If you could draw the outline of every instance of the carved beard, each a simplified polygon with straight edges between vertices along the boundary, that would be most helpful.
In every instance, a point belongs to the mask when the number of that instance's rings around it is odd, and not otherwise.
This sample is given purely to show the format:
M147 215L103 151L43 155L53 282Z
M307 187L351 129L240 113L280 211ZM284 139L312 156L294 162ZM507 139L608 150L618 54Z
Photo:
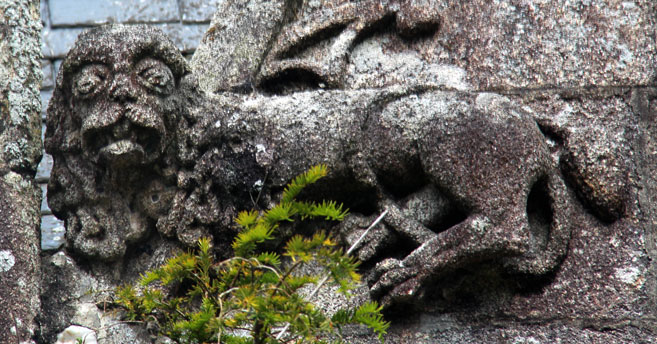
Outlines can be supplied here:
M148 164L158 159L163 153L166 140L166 131L162 115L154 111L152 107L134 104L123 105L119 104L111 104L107 109L97 109L84 119L81 130L82 138L82 148L88 159L97 163L106 163L115 167L124 167Z

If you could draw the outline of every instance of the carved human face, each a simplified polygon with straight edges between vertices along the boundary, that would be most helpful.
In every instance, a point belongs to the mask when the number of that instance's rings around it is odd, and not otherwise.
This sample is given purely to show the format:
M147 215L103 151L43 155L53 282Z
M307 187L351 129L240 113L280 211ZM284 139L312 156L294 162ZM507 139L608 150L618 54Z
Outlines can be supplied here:
M118 30L107 30L103 39L109 50L97 49L82 50L80 56L72 62L70 68L72 72L66 81L70 88L72 116L80 123L80 141L82 150L86 158L96 163L107 164L115 167L143 165L157 160L163 153L168 143L168 138L176 112L176 88L180 77L166 57L158 53L149 37L132 36L131 45L124 41L125 32Z
M49 106L46 135L46 149L55 158L48 193L49 204L54 214L67 222L67 240L72 250L85 257L109 261L121 258L127 249L127 245L142 240L154 226L154 222L169 206L168 198L160 195L170 192L175 183L171 176L176 163L177 125L183 110L180 86L182 77L189 72L184 57L161 31L147 27L114 25L99 27L82 34L62 64L52 100ZM156 194L146 208L144 199Z

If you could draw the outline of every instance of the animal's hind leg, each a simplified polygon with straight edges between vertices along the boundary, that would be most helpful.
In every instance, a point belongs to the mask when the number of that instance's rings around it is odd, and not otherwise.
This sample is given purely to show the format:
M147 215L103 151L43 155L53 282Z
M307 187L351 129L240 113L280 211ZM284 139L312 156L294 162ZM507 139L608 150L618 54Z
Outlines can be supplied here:
M434 233L430 239L422 243L418 247L402 260L385 260L379 263L375 269L380 276L370 289L372 297L378 299L385 305L407 300L416 296L429 280L453 271L459 268L476 262L488 260L503 256L514 256L523 254L526 250L526 238L505 235L504 229L491 223L486 217L478 215L472 215L464 221L441 233Z

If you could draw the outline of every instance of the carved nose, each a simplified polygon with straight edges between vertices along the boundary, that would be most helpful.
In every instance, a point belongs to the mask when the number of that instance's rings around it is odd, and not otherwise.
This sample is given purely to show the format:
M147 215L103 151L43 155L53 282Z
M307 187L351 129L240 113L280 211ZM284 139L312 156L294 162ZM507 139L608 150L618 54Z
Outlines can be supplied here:
M118 74L114 79L111 86L110 91L110 97L115 100L123 102L128 101L132 101L136 100L138 95L138 91L137 87L129 77L128 75L122 74Z

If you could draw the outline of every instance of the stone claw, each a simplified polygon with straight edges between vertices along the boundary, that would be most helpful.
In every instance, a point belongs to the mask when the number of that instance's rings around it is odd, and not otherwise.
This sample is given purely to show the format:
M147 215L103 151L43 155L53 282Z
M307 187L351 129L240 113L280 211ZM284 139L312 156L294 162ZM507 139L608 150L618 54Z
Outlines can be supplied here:
M388 306L399 301L402 301L410 296L415 295L421 286L420 280L417 276L417 269L405 267L402 261L394 258L390 258L382 261L377 264L369 280L371 285L370 292L372 298L379 299L382 306Z

